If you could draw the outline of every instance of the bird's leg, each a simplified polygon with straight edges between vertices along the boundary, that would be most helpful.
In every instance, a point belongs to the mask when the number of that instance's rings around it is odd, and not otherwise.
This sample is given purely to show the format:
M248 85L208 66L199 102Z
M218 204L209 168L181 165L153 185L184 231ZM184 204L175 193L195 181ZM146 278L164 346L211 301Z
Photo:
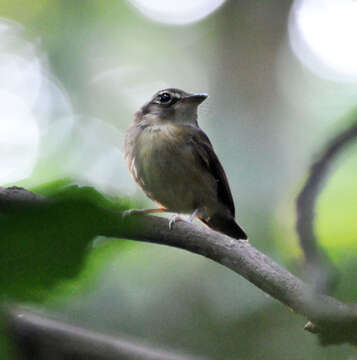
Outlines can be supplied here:
M165 208L158 208L154 209L133 209L127 210L123 212L123 217L137 215L146 215L154 213L158 213L167 212L169 211Z
M195 217L199 209L197 209L199 208L195 209L191 215L189 217L187 221L191 223Z

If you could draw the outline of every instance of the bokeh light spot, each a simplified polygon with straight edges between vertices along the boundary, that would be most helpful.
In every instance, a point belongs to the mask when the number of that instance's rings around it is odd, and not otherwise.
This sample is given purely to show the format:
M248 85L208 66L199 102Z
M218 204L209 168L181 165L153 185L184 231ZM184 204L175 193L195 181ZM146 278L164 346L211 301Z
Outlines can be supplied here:
M178 1L156 0L129 0L139 11L152 20L163 23L181 25L196 22L204 18L213 12L223 4L225 0L184 0Z
M0 143L1 147L0 156L0 184L6 183L24 178L30 175L36 161L40 136L38 126L29 109L20 97L6 91L0 89L0 105L1 111L0 134Z
M357 81L357 49L356 45L357 31L357 1L353 0L296 0L290 15L289 32L291 45L295 53L300 60L314 72L323 77L341 81Z

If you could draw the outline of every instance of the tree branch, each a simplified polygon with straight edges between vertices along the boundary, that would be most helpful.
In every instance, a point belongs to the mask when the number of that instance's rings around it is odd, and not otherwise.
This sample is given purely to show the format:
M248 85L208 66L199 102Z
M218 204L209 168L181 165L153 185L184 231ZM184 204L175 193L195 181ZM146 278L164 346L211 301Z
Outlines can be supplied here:
M123 218L121 214L110 209L100 208L100 215L97 211L83 226L93 226L95 217L101 216L107 220L93 230L96 235L102 235L148 242L180 248L206 257L230 269L244 277L263 291L293 310L309 319L306 330L318 334L323 344L327 344L347 342L357 344L357 309L328 296L317 293L312 286L299 279L245 241L237 241L223 234L192 224L184 222L176 223L173 230L169 230L167 219L153 216L133 216ZM32 201L36 202L43 202L43 199L35 196ZM0 202L4 200L0 191ZM25 195L27 190L22 190ZM7 196L7 202L11 198Z
M311 166L308 178L297 198L296 204L297 214L297 219L296 228L299 238L300 244L304 253L305 261L306 277L313 286L319 291L325 293L331 292L337 283L338 277L337 270L321 247L318 245L313 226L315 209L318 196L322 188L328 177L330 168L333 162L345 147L351 143L357 136L357 121L344 131L339 134L328 143L315 163Z
M137 342L132 340L124 339L120 334L120 337L96 332L42 315L24 308L13 306L5 306L5 320L7 331L13 343L17 345L17 353L21 355L21 359L55 359L102 360L130 360L134 359L141 360L203 360L203 358L191 357L175 354L166 350L159 350Z
M140 216L127 220L130 226L123 226L124 231L119 227L117 231L111 231L108 235L177 247L206 257L229 268L243 277L274 298L310 320L305 329L319 335L323 344L346 342L357 343L357 309L353 306L349 306L331 297L317 293L312 287L296 277L245 241L238 241L220 233L188 223L182 222L176 223L174 230L169 230L167 219L151 216Z

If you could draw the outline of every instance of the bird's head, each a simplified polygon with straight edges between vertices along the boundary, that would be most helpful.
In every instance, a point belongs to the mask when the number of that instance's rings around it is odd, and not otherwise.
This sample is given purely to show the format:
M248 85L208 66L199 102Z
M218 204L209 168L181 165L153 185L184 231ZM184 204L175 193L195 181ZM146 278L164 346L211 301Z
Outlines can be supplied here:
M208 94L192 94L179 89L169 88L157 92L148 103L143 106L139 112L140 118L154 123L169 122L184 124L197 125L197 111L198 105L202 103L207 98Z

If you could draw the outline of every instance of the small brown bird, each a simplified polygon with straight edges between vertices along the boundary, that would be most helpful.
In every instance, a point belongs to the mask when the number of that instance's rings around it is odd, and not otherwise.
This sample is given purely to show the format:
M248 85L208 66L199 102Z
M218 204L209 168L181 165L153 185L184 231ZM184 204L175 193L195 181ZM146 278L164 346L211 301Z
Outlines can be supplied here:
M147 195L151 199L163 207L158 209L138 210L130 210L128 214L145 214L159 212L170 212L186 214L191 214L189 221L196 217L209 227L237 239L247 239L247 235L235 220L235 207L225 172L207 136L199 127L197 121L197 107L207 98L207 94L193 94L177 89L172 88L159 91L135 115L134 121L127 131L125 139L125 157L130 171L134 179ZM170 227L175 220L175 216L170 222Z

